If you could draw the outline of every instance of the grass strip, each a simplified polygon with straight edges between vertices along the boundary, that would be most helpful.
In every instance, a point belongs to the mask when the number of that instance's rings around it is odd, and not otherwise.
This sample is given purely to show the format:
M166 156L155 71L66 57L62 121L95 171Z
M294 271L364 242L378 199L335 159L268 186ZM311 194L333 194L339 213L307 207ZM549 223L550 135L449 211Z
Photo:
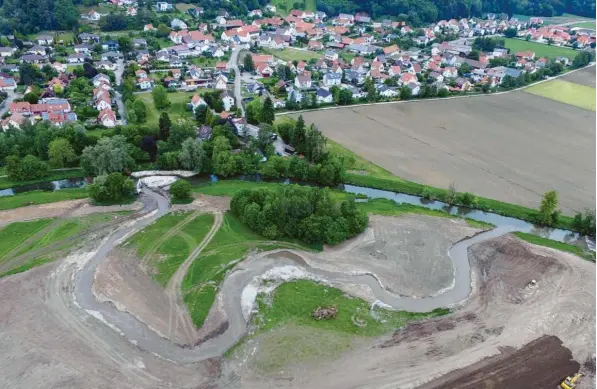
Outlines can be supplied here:
M40 191L34 191L13 195L15 196L8 196L0 197L0 210L4 210L17 208L30 205L36 205L78 199L89 197L85 188L75 188L73 189L63 189L52 192Z
M596 258L595 252L590 251L577 246L553 240L545 238L532 234L521 232L514 232L513 234L519 238L525 241L533 244L547 247L570 253L578 256L583 259L595 262Z
M0 177L0 190L19 186L28 185L59 180L67 179L72 178L83 178L84 176L83 170L80 168L73 168L73 169L57 171L50 171L51 173L49 176L43 177L39 179L23 181L12 181L7 178L9 177Z
M54 219L48 218L31 221L12 223L1 229L0 230L0 242L3 242L0 246L0 264L6 254L10 252L16 248L30 237L34 235L54 221Z
M46 263L53 261L53 259L49 258L39 258L28 262L27 263L2 273L0 273L0 278L10 275L16 274L27 271L35 267L40 266Z

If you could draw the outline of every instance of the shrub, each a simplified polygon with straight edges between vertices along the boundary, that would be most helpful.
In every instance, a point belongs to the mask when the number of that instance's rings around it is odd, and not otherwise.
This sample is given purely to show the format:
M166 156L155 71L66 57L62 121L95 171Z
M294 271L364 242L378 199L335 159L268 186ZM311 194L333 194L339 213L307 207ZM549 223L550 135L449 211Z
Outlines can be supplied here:
M172 184L170 188L170 192L173 197L178 200L182 200L187 199L191 197L191 186L189 182L185 180L179 179Z
M471 207L475 206L478 202L476 196L471 193L467 192L457 194L455 202L457 202L456 203L467 207Z
M424 199L429 200L434 200L433 195L430 189L428 188L424 188L421 193L421 197Z
M42 162L36 157L32 155L27 155L21 160L16 156L10 156L6 158L6 169L9 180L14 181L18 181L33 180L45 177L49 174L49 169L46 163Z
M120 173L110 173L112 174L98 176L94 179L93 183L88 186L89 195L95 202L106 203L117 203L133 195L133 191L135 186L132 180Z

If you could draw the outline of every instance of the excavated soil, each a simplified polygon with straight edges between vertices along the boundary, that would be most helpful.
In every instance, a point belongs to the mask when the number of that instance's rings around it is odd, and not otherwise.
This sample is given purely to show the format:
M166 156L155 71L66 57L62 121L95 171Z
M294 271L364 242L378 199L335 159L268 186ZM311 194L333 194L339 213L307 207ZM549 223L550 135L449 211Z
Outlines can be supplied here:
M448 253L451 246L458 241L474 235L482 230L468 226L464 220L459 220L418 215L405 215L398 217L377 216L371 215L369 228L364 233L349 241L334 247L327 247L323 253L304 255L310 266L332 271L374 273L386 289L396 294L407 296L421 297L438 294L443 290L451 287L454 279L454 269Z
M449 316L410 325L365 347L357 348L340 356L335 360L321 363L306 372L289 365L284 370L284 380L259 377L251 367L251 354L247 354L248 363L239 363L236 359L225 364L224 377L238 377L236 388L343 388L375 388L400 389L415 388L460 369L463 379L469 376L476 380L468 388L475 388L474 383L493 379L490 368L480 369L477 363L497 355L495 369L501 369L499 377L506 385L496 384L492 388L519 387L524 386L508 386L511 379L505 366L518 366L512 370L513 377L528 371L535 375L543 375L549 383L575 372L580 361L582 371L588 374L579 388L594 387L595 328L595 265L571 255L528 244L510 235L506 235L471 247L469 256L472 267L472 294L464 306ZM529 346L533 353L550 353L553 363L535 364L523 346L546 335L552 336L550 343L533 343ZM552 388L555 386L538 386L525 382L526 388ZM532 279L537 281L537 288L526 287ZM513 352L521 348L520 356ZM562 343L552 341L558 337ZM554 363L562 365L557 370ZM460 387L453 385L440 387Z
M99 265L95 275L92 291L99 301L112 303L120 310L131 314L161 336L181 345L190 345L195 343L198 338L197 332L185 306L181 306L177 300L170 299L163 288L149 277L141 267L139 259L129 254L124 250L114 249L104 261Z
M428 384L421 386L420 389L486 389L503 388L516 389L539 388L556 388L564 378L578 371L580 367L579 363L573 360L570 350L564 347L561 340L554 336L543 336L530 342L518 350L510 348L503 348L500 355L489 358L463 369L458 370Z

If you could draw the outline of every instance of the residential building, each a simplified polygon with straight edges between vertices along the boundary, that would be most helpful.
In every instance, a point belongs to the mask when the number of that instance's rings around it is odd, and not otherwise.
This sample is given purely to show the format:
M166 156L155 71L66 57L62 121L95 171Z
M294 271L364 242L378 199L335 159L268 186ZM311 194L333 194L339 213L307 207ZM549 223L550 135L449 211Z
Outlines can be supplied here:
M331 72L329 72L323 75L323 85L327 87L331 87L336 85L340 85L341 83L342 78L342 74L335 73Z

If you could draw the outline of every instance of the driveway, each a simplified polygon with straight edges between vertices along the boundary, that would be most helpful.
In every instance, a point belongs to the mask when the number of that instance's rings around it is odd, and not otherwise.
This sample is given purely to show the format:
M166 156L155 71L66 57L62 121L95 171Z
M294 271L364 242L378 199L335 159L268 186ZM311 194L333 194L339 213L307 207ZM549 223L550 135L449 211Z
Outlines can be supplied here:
M8 113L9 106L14 100L16 98L21 96L14 91L7 91L8 96L5 101L4 101L0 107L0 116L3 116L7 111Z
M127 124L125 107L123 102L121 93L115 90L115 99L121 119L121 125L126 125ZM124 70L124 63L123 59L119 59L117 63L117 69L113 72L115 73L116 85L120 86L122 81L122 77Z

